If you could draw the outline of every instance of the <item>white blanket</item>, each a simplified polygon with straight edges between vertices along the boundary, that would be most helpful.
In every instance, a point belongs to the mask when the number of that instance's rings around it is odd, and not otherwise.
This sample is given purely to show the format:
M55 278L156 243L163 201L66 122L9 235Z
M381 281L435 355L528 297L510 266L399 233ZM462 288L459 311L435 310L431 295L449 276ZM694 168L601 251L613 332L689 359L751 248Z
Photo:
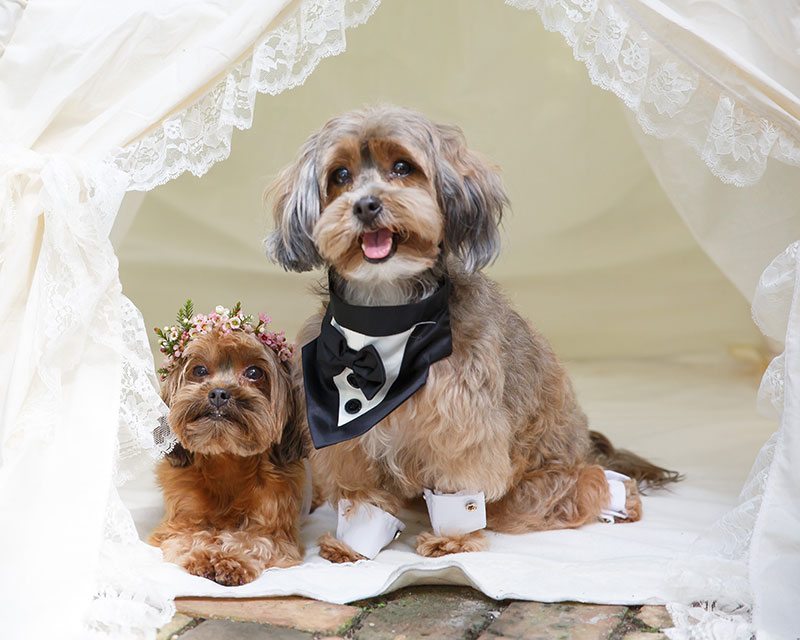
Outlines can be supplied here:
M469 584L493 598L631 604L668 602L675 596L667 573L695 539L736 502L737 495L758 449L775 427L771 422L757 416L755 409L756 375L744 371L733 361L698 360L662 362L634 361L583 363L570 366L581 400L593 427L609 435L617 446L625 446L685 475L687 479L669 491L655 492L644 498L644 519L634 524L594 524L578 529L515 535L491 534L489 551L432 559L415 554L413 544L416 533L429 527L425 510L404 512L401 517L408 525L404 533L374 560L336 566L318 557L315 541L321 533L336 530L336 514L328 507L316 510L303 528L307 548L306 563L293 568L269 570L253 583L238 587L223 587L169 565L162 576L179 595L243 597L297 594L340 604L377 595L411 584ZM140 533L145 536L161 517L158 493L141 482L126 489L124 497L134 514Z

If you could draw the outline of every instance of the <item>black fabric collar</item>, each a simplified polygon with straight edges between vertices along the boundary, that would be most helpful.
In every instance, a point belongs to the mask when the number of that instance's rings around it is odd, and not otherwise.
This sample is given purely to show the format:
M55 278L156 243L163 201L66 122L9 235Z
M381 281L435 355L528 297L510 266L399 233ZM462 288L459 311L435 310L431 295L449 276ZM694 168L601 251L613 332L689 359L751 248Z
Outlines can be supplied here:
M357 437L364 434L399 406L426 383L430 365L452 353L449 305L451 283L446 278L432 295L418 302L402 305L372 307L352 305L344 301L331 290L329 304L321 326L320 337L302 347L302 359L308 423L315 447L320 448ZM343 333L333 323L360 336L352 337L357 344L349 344ZM375 379L383 380L376 389Z
M416 324L433 319L443 308L447 308L451 289L450 281L446 278L431 296L417 302L401 305L373 306L358 306L347 303L335 294L331 285L328 310L339 325L362 334L379 337L397 334L407 330Z

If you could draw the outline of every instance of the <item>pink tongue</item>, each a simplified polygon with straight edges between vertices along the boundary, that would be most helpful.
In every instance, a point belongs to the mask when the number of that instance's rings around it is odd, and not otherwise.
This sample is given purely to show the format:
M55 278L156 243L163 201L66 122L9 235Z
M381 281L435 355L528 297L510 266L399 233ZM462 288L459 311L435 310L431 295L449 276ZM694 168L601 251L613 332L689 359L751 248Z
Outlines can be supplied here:
M364 233L362 239L362 251L367 258L374 259L381 259L387 257L391 251L393 242L393 235L390 230L383 228L375 231L369 231Z

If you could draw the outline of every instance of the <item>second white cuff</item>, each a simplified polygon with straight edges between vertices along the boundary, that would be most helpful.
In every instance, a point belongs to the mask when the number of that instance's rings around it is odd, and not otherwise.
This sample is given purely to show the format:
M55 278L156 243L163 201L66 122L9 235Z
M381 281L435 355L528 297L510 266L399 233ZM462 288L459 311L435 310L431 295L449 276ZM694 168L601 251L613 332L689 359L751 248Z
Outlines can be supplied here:
M394 516L371 504L361 503L354 505L350 500L342 499L338 503L338 517L336 537L358 553L370 559L374 559L381 550L395 539L405 528L405 524Z
M484 529L486 524L485 496L483 492L476 492L463 491L447 494L435 492L425 488L423 495L426 502L433 532L437 535L461 535Z
M610 498L609 503L601 513L600 519L605 522L612 523L617 519L624 519L628 517L626 506L627 492L625 484L630 478L623 474L609 470L604 470L610 493Z

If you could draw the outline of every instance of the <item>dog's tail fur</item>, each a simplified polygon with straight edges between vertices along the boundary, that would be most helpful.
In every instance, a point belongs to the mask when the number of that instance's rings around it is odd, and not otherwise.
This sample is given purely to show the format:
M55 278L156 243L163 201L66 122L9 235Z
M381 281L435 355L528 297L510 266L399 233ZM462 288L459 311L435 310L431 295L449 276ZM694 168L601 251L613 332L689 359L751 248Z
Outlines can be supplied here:
M667 484L680 481L684 477L678 472L660 467L629 451L621 449L616 449L607 437L596 431L590 431L591 448L589 457L591 461L607 469L613 470L635 479L645 488L662 488Z

